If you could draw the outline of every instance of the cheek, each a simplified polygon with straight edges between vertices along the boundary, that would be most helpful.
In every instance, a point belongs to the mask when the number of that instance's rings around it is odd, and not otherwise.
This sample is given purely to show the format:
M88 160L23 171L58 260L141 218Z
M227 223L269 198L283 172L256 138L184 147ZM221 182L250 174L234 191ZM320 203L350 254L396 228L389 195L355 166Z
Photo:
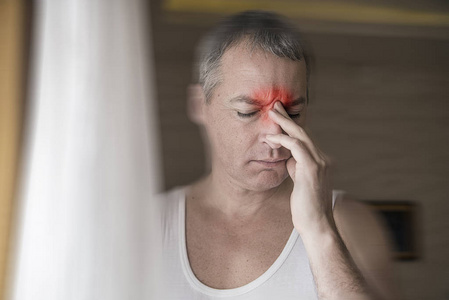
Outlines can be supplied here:
M219 114L215 114L214 117L210 118L207 127L207 135L214 147L216 151L222 155L232 156L247 148L247 144L253 140L254 124L242 122L238 120L227 111Z

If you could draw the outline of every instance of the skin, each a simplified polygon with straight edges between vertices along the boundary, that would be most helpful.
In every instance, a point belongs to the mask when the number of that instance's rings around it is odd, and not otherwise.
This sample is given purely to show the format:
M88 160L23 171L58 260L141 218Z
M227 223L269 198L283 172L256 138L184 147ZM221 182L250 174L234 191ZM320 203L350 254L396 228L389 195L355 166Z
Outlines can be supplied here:
M210 144L212 171L208 176L195 184L188 190L186 208L186 234L188 255L191 267L198 279L210 287L219 288L234 288L249 283L265 272L280 254L293 228L299 232L306 248L320 299L396 299L391 284L389 273L388 243L377 221L367 209L358 205L352 200L346 199L332 211L332 190L330 181L328 160L313 142L304 129L307 115L306 94L306 69L303 61L296 62L257 50L249 51L244 42L227 50L222 59L221 70L222 80L215 89L210 103L206 103L200 87L194 87L195 121L203 126ZM362 221L358 220L357 227L376 233L373 240L365 240L367 232L354 232L353 212L364 217Z

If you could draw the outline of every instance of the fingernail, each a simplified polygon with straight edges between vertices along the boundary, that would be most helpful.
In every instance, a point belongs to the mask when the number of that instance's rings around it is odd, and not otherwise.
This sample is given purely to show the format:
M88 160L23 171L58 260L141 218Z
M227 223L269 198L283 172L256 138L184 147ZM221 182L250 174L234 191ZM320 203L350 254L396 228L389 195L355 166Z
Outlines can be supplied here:
M283 108L281 103L279 102L281 101L276 101L275 105L274 105L278 111L282 108Z

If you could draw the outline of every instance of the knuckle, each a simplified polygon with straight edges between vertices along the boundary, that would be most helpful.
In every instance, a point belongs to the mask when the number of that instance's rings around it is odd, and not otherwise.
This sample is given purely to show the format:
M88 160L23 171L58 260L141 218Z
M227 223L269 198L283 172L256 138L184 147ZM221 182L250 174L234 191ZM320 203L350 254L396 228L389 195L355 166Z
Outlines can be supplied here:
M327 167L326 162L324 160L320 159L319 159L317 163L317 165L318 165L320 169L326 169Z
M302 148L302 144L299 140L295 139L293 143L294 146L297 147Z

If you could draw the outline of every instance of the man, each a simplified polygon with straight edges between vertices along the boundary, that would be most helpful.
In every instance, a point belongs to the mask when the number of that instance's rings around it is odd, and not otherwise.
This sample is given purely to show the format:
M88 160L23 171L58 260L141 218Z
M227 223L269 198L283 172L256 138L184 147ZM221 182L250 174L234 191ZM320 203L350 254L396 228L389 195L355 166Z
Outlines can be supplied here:
M388 242L375 217L362 204L350 199L342 192L333 191L329 178L329 161L312 141L305 130L308 100L309 61L302 42L295 30L279 16L269 13L252 11L239 14L226 20L207 36L200 49L198 83L190 87L190 114L193 120L203 128L210 147L211 171L207 176L188 187L173 190L162 197L163 208L164 274L162 297L169 299L212 299L225 297L232 299L396 299L390 271Z

